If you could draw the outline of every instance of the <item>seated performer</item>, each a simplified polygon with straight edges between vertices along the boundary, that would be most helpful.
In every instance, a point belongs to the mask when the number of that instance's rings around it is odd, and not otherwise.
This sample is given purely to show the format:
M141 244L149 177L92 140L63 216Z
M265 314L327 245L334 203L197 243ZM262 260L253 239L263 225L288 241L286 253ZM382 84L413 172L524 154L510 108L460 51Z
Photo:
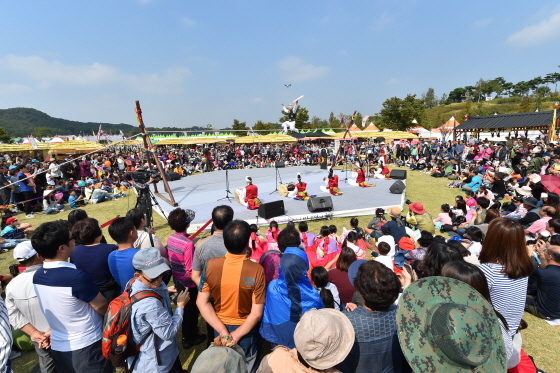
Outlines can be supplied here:
M297 176L298 182L296 185L297 193L294 199L299 200L308 200L311 198L315 197L315 195L308 195L307 191L306 190L307 183L303 182L301 178L301 175L298 171Z
M357 162L355 167L352 171L352 176L356 179L354 180L350 179L349 182L350 185L364 187L373 187L377 185L367 183L365 179L365 174L359 162Z
M320 186L320 189L324 192L328 192L333 195L341 195L343 194L338 187L338 182L339 178L338 175L334 175L334 172L332 167L329 168L329 173L328 177L324 179L326 186Z
M237 188L234 194L236 200L241 204L247 207L248 209L253 210L257 209L261 203L258 197L258 187L252 184L252 178L247 176L245 179L247 184L246 188Z

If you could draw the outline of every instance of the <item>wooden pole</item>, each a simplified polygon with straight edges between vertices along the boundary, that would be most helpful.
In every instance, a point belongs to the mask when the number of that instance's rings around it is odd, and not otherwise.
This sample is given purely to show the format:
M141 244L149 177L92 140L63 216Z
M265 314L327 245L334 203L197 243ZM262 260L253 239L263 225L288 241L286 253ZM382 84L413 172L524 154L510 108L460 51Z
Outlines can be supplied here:
M147 153L151 153L153 155L155 163L161 176L165 189L168 194L169 198L167 198L159 193L157 188L157 184L153 184L154 186L154 193L174 207L179 206L175 200L170 187L169 186L167 178L163 168L157 158L155 153L153 151L154 147L146 131L144 123L142 117L142 112L139 101L135 101L136 105L136 114L138 123L142 136L145 148ZM151 170L151 163L149 154L147 154L147 162Z

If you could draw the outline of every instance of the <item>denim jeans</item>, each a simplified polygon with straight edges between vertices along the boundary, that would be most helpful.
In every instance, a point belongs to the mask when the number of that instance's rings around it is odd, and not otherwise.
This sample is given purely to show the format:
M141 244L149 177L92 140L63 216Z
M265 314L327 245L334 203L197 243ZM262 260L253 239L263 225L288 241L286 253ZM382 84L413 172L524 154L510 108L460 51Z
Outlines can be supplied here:
M243 350L245 354L246 359L247 369L249 373L255 373L258 367L257 361L257 357L261 340L259 329L260 325L258 325L240 340L239 340L238 344ZM225 325L229 332L236 330L240 326L236 325ZM214 335L217 336L220 334L214 331Z

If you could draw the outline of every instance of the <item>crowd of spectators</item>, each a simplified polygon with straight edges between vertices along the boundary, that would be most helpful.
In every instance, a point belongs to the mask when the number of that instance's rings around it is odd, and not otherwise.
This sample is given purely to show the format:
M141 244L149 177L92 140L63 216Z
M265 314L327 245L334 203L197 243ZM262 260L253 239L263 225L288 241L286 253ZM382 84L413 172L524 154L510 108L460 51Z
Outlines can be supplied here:
M157 237L141 210L133 209L110 224L107 233L116 244L108 244L98 222L80 209L73 210L67 221L54 220L33 228L9 221L7 232L21 229L23 234L12 251L22 273L6 277L6 302L0 302L0 332L10 343L0 349L0 368L8 366L12 329L20 329L30 336L43 372L112 372L113 366L101 353L103 320L108 304L126 290L132 296L149 290L156 294L133 303L130 314L130 342L139 347L138 354L127 361L133 372L183 372L179 351L206 343L209 347L196 358L191 372L409 372L473 370L484 372L517 371L531 362L523 350L520 331L527 326L522 319L524 311L551 322L560 319L560 196L546 191L542 176L560 174L560 149L539 140L492 147L465 142L429 144L431 173L436 174L440 157L451 164L450 181L464 191L432 217L421 202L408 201L406 214L399 207L381 210L363 228L355 217L349 221L349 229L326 226L313 233L305 222L280 227L273 221L265 232L235 218L230 205L216 206L212 212L212 234L196 241L186 233L196 211L175 208L167 221L174 233L168 237ZM408 162L412 167L420 162L417 151L424 144L358 145L356 155L391 162ZM102 170L94 184L107 173L127 175L128 169L145 166L141 153L133 165L128 157L116 153L96 159ZM170 159L175 149L163 149L159 155L162 164L185 164L185 157ZM461 150L460 145L483 148L482 160L468 159L471 151ZM237 159L262 159L263 153L242 152ZM89 181L94 175L81 176L81 165L72 181ZM467 169L471 180L457 179ZM263 357L265 341L272 351ZM500 149L508 149L503 160L499 159ZM268 149L256 144L250 151ZM207 326L199 329L199 316ZM131 182L125 177L117 183Z

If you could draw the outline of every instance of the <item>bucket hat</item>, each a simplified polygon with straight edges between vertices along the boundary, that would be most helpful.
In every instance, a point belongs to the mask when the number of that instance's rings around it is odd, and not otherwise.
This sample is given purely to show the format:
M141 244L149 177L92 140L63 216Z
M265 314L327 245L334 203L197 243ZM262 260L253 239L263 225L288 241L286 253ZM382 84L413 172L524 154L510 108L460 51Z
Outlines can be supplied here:
M294 332L294 341L297 350L304 360L312 367L316 369L323 370L331 368L342 362L348 355L354 344L355 334L354 329L349 319L340 311L327 308L318 310L312 309L304 313L297 325Z
M416 202L415 203L411 203L409 206L410 210L417 214L422 214L426 213L426 211L422 203Z
M515 189L517 193L523 196L531 196L532 192L531 188L528 186L522 186L524 187L517 188Z
M403 292L397 313L397 328L399 341L403 352L413 371L417 373L432 372L464 373L469 372L506 372L506 352L498 319L491 305L481 294L464 282L455 279L435 276L415 281Z
M532 197L527 197L523 198L523 203L533 207L537 207L538 202L536 198Z
M202 352L196 360L192 368L191 373L205 373L209 372L218 373L246 373L247 369L245 359L245 355L240 346L227 347L212 345L210 345L209 348Z

